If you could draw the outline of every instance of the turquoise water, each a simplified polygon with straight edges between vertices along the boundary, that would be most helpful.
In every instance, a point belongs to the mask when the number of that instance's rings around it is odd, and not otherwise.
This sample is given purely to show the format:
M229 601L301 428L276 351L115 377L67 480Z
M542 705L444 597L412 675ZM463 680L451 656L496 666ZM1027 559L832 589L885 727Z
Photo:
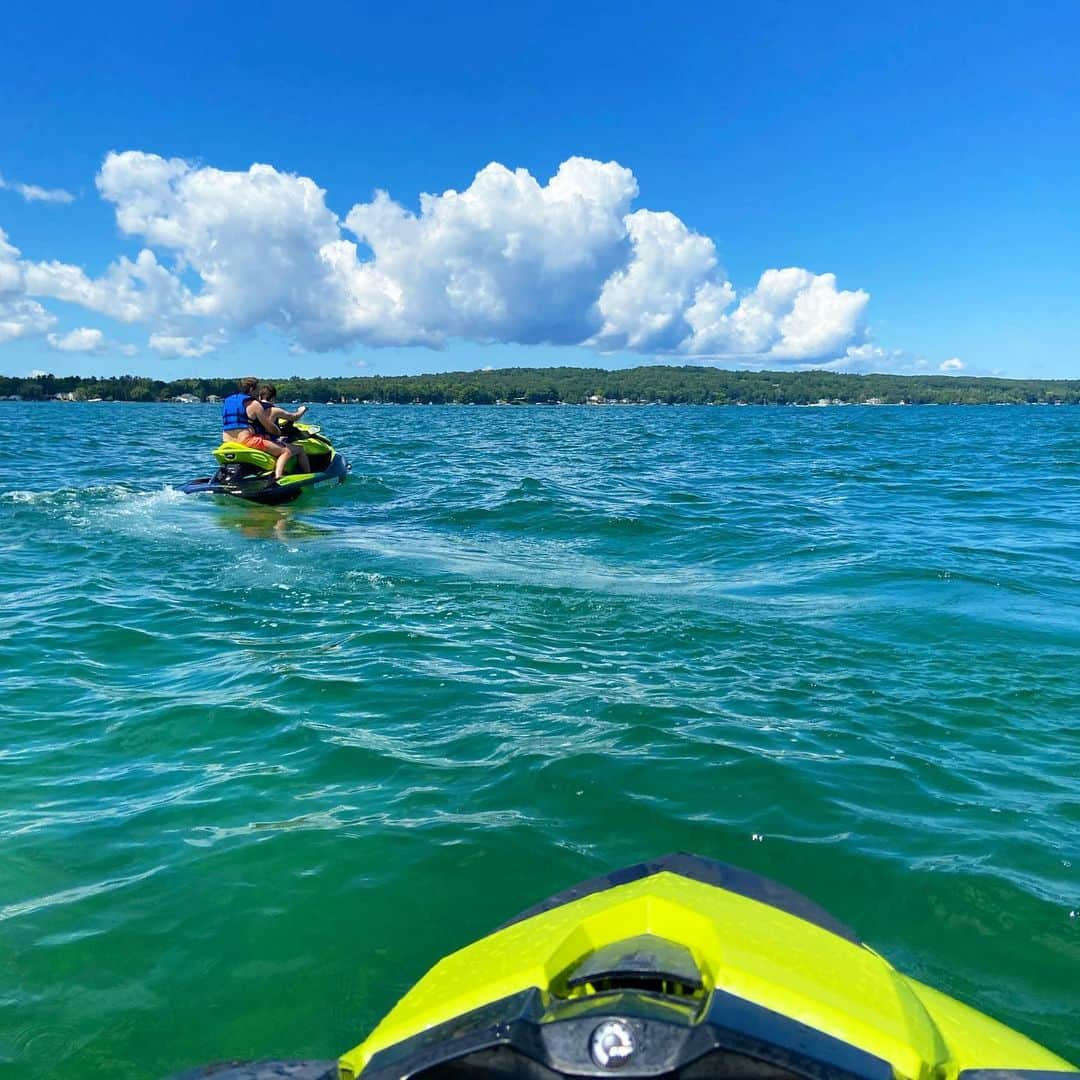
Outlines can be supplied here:
M331 1056L352 1046L430 963L554 890L620 865L683 848L779 878L823 904L898 965L1075 1059L1080 1058L1080 718L1080 410L1061 408L316 408L316 418L355 464L350 482L278 510L185 497L170 487L206 472L217 426L213 407L0 404L8 446L41 448L41 458L0 476L0 770L0 1071L17 1077L150 1078L202 1061L253 1056Z

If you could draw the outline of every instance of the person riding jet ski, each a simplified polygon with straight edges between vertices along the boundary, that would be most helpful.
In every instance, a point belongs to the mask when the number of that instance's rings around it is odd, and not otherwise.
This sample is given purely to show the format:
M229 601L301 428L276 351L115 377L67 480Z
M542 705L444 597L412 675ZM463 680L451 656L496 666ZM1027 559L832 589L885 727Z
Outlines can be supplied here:
M245 378L239 382L239 389L222 403L222 442L212 453L218 467L214 475L197 477L179 487L183 493L221 495L267 505L277 505L296 500L306 488L328 483L344 483L351 466L317 426L298 422L307 411L305 406L293 413L274 405L274 387L266 386L263 401L256 397L257 379Z
M274 384L264 384L258 388L259 402L265 413L284 437L279 441L284 441L288 446L289 436L287 432L282 431L281 425L286 421L291 425L300 420L307 411L307 405L301 405L299 409L293 412L288 411L276 404L277 392ZM311 468L307 454L301 445L289 447L294 450L297 456L299 471L303 473L310 472ZM256 421L263 434L271 434L262 422L263 416Z
M239 381L239 391L224 399L222 406L222 442L234 442L269 454L275 458L274 479L280 481L294 452L287 443L279 441L281 434L269 411L255 395L258 379L247 377Z

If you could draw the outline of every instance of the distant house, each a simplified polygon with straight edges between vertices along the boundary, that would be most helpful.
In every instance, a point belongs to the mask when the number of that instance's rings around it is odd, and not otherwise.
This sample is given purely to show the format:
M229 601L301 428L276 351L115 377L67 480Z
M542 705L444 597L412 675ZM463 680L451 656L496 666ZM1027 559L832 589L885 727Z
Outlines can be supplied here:
M214 394L209 394L205 400L210 403L220 403L223 399L219 396Z
M172 400L177 403L190 404L199 404L203 400L198 396L188 393L176 396Z

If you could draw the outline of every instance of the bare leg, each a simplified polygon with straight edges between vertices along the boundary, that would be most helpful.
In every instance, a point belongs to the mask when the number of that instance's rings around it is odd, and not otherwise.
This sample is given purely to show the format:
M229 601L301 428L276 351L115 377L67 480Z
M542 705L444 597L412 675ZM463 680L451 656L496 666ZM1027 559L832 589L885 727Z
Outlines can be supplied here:
M268 439L259 438L245 443L271 455L276 459L274 472L276 481L281 479L293 454L290 446Z
M311 471L309 460L305 450L300 446L288 441L274 442L278 448L283 447L296 457L298 464L298 471L302 473L307 473Z
M260 439L254 446L275 458L275 480L280 480L292 455L291 451L288 446L266 439Z
M287 446L280 446L280 451L275 464L275 480L280 481L284 473L288 463L292 456L292 450Z

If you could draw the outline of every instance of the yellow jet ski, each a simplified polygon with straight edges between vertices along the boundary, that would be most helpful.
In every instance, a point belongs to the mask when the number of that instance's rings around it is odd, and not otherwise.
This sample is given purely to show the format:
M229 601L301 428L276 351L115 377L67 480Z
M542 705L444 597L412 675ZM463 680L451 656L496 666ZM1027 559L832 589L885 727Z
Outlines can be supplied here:
M289 462L289 471L277 482L274 477L275 459L268 453L234 442L223 442L212 453L219 466L213 476L197 478L180 487L184 493L224 495L264 504L276 505L296 500L306 488L327 482L344 483L351 466L318 427L285 420L279 426L284 438L307 453L311 471L303 474L297 471L297 458Z
M675 854L593 879L541 902L488 936L443 959L414 986L365 1040L335 1061L231 1063L185 1073L182 1080L213 1076L217 1080L532 1080L612 1076L666 1080L1076 1080L1080 1070L1023 1035L899 972L832 916L800 894L753 873L692 855Z

